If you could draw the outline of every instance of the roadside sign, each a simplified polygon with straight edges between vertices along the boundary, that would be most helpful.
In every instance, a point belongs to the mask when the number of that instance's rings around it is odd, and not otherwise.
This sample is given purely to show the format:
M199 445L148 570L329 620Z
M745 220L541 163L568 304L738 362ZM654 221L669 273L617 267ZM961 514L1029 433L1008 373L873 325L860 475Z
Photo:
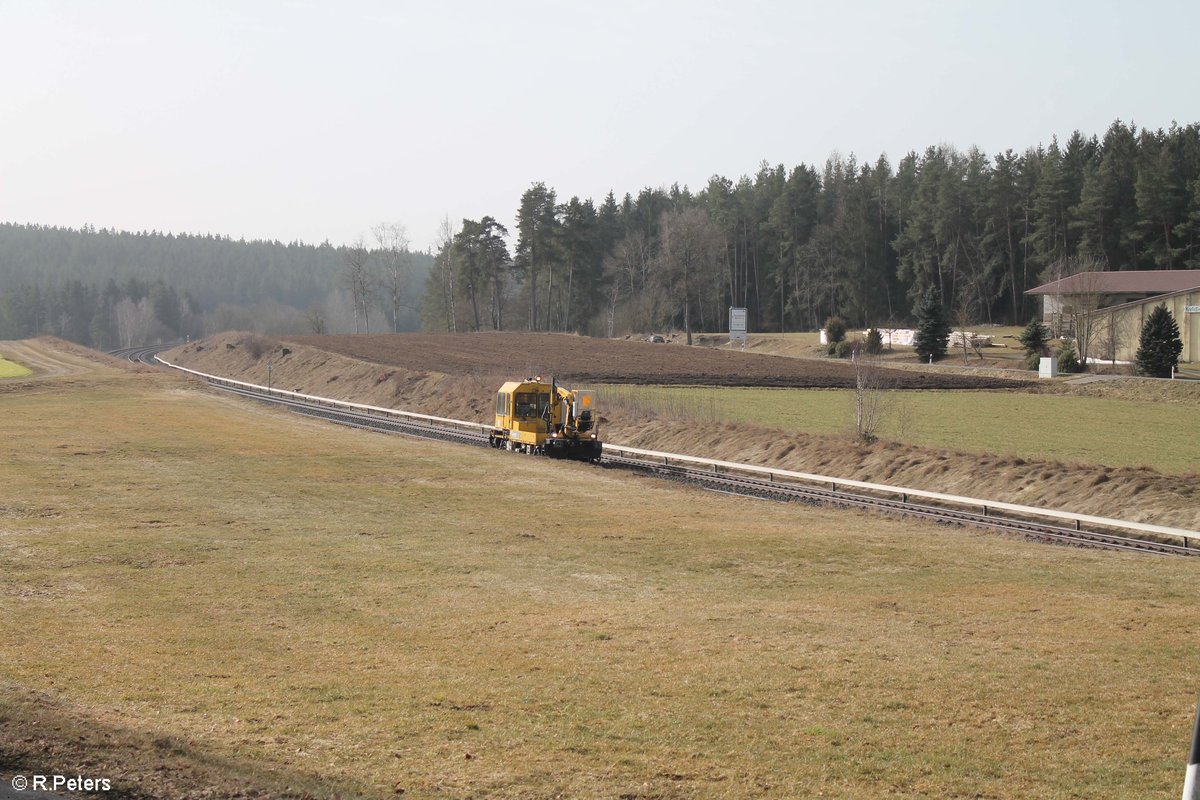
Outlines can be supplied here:
M1185 313L1193 313L1200 314L1200 305L1190 305L1185 307Z
M730 307L729 312L729 337L731 342L738 342L745 343L747 339L747 308L742 308Z

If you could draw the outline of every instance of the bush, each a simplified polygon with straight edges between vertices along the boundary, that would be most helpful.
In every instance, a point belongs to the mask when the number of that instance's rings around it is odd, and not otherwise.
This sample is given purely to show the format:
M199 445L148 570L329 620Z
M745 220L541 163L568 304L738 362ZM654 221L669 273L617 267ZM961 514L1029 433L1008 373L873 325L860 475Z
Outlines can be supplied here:
M883 345L881 332L875 327L871 327L867 333L864 349L867 354L873 355L877 355L883 352Z
M274 349L276 342L272 339L254 334L245 338L242 343L245 347L247 351L254 359L258 360L266 353Z
M860 343L843 339L832 345L833 349L833 355L838 358L849 358L860 349Z
M1040 369L1040 361L1042 357L1042 354L1038 352L1027 352L1024 357L1024 361L1023 362L1026 369L1032 370L1036 371Z
M830 344L839 343L845 339L847 328L846 322L839 316L830 316L825 323L825 329L827 340Z
M1080 364L1074 342L1068 341L1062 347L1057 355L1058 371L1062 373L1072 373L1080 371Z

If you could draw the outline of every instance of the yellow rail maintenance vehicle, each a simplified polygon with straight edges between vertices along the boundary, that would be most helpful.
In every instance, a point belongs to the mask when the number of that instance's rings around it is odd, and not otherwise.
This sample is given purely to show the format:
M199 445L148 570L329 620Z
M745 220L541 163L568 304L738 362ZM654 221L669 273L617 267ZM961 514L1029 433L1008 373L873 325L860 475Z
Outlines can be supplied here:
M573 391L557 386L553 379L547 384L539 376L528 380L507 382L500 389L497 396L494 428L489 436L490 446L531 454L596 462L601 458L602 444L598 438L594 396L591 391Z

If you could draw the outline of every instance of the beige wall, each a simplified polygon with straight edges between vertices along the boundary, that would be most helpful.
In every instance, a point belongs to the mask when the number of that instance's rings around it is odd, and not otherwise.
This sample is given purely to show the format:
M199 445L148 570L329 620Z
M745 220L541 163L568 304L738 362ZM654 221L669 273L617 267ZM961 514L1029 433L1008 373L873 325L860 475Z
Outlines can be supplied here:
M1090 352L1097 358L1107 358L1109 349L1109 326L1114 324L1117 361L1134 361L1143 323L1156 305L1165 304L1177 323L1183 344L1180 362L1200 362L1200 313L1185 313L1186 306L1200 306L1200 289L1162 300L1150 299L1132 306L1115 310L1102 310L1097 313L1105 318L1097 327Z

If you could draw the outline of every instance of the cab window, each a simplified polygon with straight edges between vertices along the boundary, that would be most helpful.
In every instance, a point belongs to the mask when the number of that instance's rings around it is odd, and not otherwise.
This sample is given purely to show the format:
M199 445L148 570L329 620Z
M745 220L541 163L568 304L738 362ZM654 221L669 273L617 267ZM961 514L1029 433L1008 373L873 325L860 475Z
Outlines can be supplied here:
M503 417L507 411L507 395L503 393L498 393L496 409L496 414Z
M541 417L549 405L549 394L533 392L518 392L515 396L515 403L514 416L518 418L531 419Z

